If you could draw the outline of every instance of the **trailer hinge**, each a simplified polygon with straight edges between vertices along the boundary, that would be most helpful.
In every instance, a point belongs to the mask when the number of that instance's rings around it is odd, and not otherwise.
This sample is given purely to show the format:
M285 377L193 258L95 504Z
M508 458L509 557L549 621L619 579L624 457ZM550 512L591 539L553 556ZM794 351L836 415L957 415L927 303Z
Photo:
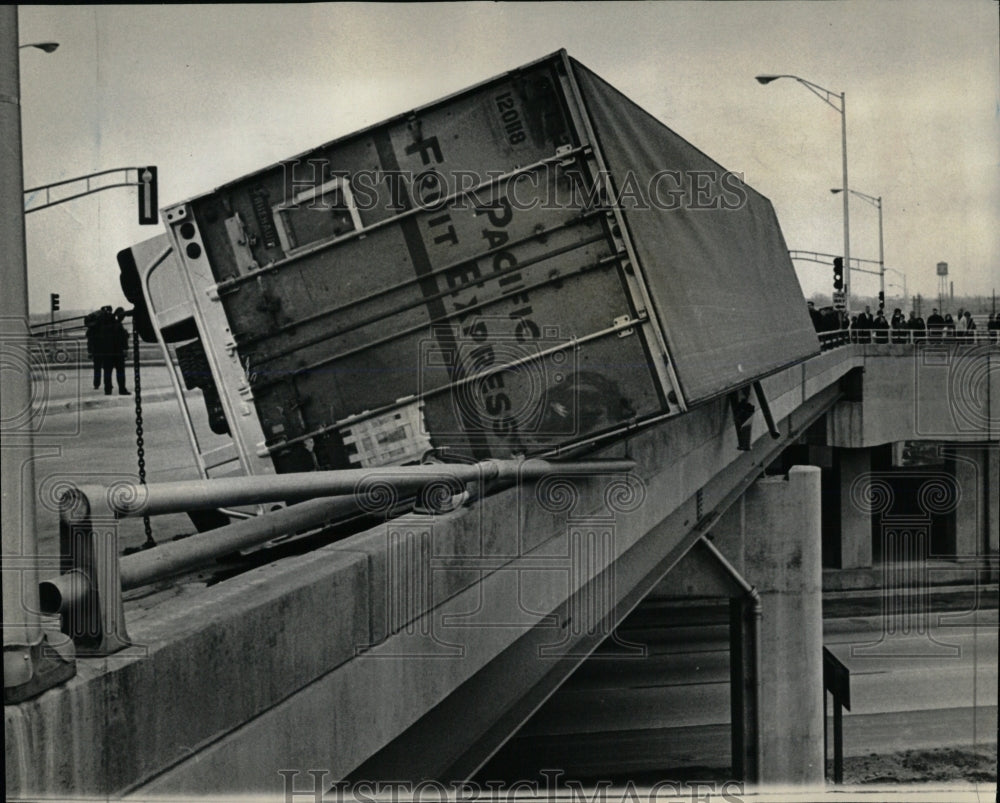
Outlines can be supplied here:
M613 326L616 328L624 326L632 322L632 318L628 315L624 315L614 319ZM629 328L619 329L618 334L619 338L623 338L634 334L634 328L630 327Z

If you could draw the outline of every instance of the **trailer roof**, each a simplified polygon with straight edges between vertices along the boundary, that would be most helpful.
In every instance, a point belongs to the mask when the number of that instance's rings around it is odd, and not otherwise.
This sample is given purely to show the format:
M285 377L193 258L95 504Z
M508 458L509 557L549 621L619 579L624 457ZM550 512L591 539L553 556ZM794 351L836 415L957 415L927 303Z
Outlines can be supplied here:
M620 206L655 307L684 397L689 404L715 396L819 352L818 341L771 201L742 182L739 175L726 170L584 66L571 59L596 142L619 192L631 186L640 199L619 197Z

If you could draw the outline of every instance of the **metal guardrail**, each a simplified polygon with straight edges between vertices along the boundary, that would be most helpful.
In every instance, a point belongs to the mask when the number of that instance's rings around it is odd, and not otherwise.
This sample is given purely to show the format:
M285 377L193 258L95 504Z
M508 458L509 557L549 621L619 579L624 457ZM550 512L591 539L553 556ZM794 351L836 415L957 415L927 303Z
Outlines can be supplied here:
M988 330L983 327L969 332L933 332L926 330L892 329L844 329L816 333L824 351L843 345L858 344L894 345L930 342L968 344L991 343L996 344L1000 343L1000 330Z
M537 459L494 459L474 464L448 463L229 478L150 484L118 483L110 487L69 487L60 500L60 563L63 574L40 583L39 596L43 614L60 614L62 632L74 639L78 654L109 655L130 645L125 626L122 593L243 548L249 548L282 536L319 528L345 515L387 506L408 494L419 494L422 506L445 513L495 488L539 479L549 474L586 475L631 472L636 463L620 459L556 462ZM286 508L128 556L118 557L116 520L121 517L176 512L268 501L302 502Z

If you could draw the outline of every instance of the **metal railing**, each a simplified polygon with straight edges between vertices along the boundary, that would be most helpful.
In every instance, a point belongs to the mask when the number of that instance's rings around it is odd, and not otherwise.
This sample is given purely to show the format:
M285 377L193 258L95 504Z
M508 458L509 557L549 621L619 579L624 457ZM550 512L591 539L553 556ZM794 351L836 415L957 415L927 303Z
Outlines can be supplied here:
M845 329L821 332L817 333L822 350L826 351L843 345L862 344L887 345L910 344L929 342L956 344L982 344L987 343L1000 344L1000 330L988 330L984 326L971 331L912 329Z

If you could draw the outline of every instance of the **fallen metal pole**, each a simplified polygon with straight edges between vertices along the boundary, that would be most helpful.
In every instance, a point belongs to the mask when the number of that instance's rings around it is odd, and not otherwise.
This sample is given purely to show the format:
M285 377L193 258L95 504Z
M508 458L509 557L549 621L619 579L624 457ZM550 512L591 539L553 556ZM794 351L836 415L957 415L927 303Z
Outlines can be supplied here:
M117 516L156 515L194 510L284 501L291 502L327 496L355 495L361 498L375 499L414 491L432 484L453 485L500 480L533 480L548 474L572 474L576 475L622 473L634 469L634 462L627 460L599 460L559 463L536 459L487 460L476 464L429 464L401 467L381 467L159 483L155 484L118 483L106 489L88 488L86 493L92 497L104 493L111 508Z
M160 545L119 559L119 573L122 591L136 588L176 574L232 552L257 546L274 538L320 527L327 522L358 512L359 506L353 497L334 497L312 500L238 522L181 540ZM87 580L78 572L70 572L40 583L42 613L53 614L78 603L87 587L80 582Z
M122 590L133 589L199 565L214 558L243 549L252 548L275 538L317 528L330 521L347 516L358 511L358 505L352 497L333 497L308 501L232 524L120 558Z
M254 547L274 538L317 528L325 523L377 507L387 514L404 493L440 482L444 491L460 493L459 484L476 480L524 481L553 473L581 475L626 472L635 466L632 460L597 460L556 464L544 460L504 460L470 465L449 464L280 475L276 477L248 477L168 483L155 485L117 484L109 488L80 488L66 503L67 508L90 511L90 500L108 503L116 515L141 515L151 509L150 515L181 509L283 499L316 498L119 559L120 591L140 587L241 549ZM40 583L41 611L47 614L60 613L79 603L90 590L88 577L77 570ZM153 500L136 498L146 490L153 491ZM335 494L341 486L357 492L352 494Z

